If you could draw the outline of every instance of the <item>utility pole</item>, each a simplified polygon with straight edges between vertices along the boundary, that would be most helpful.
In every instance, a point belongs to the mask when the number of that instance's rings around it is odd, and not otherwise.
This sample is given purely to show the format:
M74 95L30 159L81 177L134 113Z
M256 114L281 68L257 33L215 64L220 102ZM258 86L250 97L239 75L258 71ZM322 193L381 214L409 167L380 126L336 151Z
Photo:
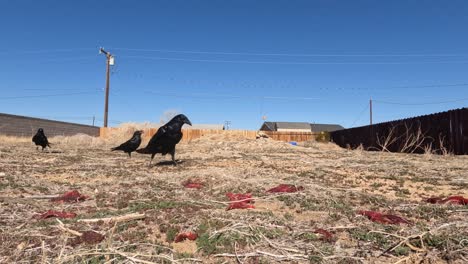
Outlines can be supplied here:
M370 124L372 127L373 122L373 118L372 105L372 99L371 97L369 102L370 116Z
M104 54L106 57L106 82L105 101L104 121L104 127L107 127L108 121L108 109L109 91L110 71L110 66L113 65L114 65L114 58L110 53L106 51L102 48L100 48L99 52L100 54Z

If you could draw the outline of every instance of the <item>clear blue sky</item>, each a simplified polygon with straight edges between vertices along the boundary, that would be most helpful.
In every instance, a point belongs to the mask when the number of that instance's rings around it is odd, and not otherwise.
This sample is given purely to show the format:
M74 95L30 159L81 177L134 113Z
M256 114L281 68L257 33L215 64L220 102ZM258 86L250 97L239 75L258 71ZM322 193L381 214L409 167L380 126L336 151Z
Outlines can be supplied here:
M259 129L264 114L269 121L302 121L320 123L337 123L347 127L367 124L369 119L366 107L371 96L374 100L374 121L379 122L468 106L468 1L290 1L200 1L19 1L1 1L0 8L0 112L49 118L89 124L94 114L102 125L105 77L105 57L97 53L100 45L115 55L116 65L112 68L109 118L112 126L122 122L159 122L162 112L174 109L183 112L195 123L221 123L229 119L235 129Z

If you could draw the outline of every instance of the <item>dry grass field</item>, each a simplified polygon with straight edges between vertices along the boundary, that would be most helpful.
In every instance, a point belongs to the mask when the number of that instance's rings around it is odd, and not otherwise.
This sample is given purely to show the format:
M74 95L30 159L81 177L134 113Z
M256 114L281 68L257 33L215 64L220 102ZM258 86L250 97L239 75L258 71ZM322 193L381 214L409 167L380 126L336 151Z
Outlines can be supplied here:
M148 168L149 156L134 153L130 160L123 152L110 152L109 148L129 135L105 140L83 136L50 138L53 148L44 152L38 151L28 139L0 137L0 263L273 263L277 262L298 263L468 263L468 207L464 205L426 203L425 198L454 195L468 196L468 156L413 155L342 149L332 144L308 142L296 146L267 139L250 140L218 135L178 144L176 156L179 166L169 164L170 157L156 156L153 167ZM358 210L372 210L397 215L409 220L410 224L391 225L374 222L359 214ZM253 194L255 208L226 210L229 203L227 192ZM42 198L63 193L74 189L90 198L84 201L75 203L58 203ZM38 219L36 214L54 210L76 213L77 217L69 219ZM292 193L269 193L265 191L279 184L295 184L305 189ZM144 218L132 220L89 220L129 215L134 213L144 214ZM198 235L198 239L173 242L178 233L192 231ZM187 180L198 181L205 185L200 189L189 189L182 185ZM321 228L333 234L330 239L316 232Z

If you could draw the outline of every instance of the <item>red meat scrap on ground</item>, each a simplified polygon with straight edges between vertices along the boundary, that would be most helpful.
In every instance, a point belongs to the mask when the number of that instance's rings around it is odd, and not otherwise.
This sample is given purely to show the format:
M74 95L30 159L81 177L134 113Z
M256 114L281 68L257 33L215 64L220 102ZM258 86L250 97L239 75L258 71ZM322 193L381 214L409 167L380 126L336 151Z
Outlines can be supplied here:
M181 242L185 240L185 239L192 240L192 241L197 239L198 235L196 233L192 232L183 232L181 233L180 233L175 237L174 242Z
M39 214L34 218L39 219L45 219L54 217L61 218L73 218L77 216L75 213L69 212L61 212L53 210L48 210L48 211L41 214Z
M251 194L249 193L243 194L239 193L239 194L229 192L225 195L230 199L231 202L226 210L237 209L255 209L254 204L253 206L254 201Z
M299 186L288 184L281 184L271 189L267 190L267 192L272 193L279 193L286 192L288 193L297 192L305 189L301 186Z
M185 181L182 184L185 188L200 189L204 187L204 183L197 179L189 179Z
M390 214L383 214L379 212L373 211L367 211L361 210L357 213L367 217L368 217L368 219L374 222L376 222L384 224L399 224L401 223L406 224L410 224L410 222L402 217Z
M322 236L319 239L323 241L332 242L333 240L333 234L325 229L319 228L314 231L315 234L319 234Z
M468 198L464 198L463 196L450 196L444 199L440 197L434 197L426 199L426 202L434 204L443 204L447 203L451 204L468 205Z
M52 198L51 201L56 202L61 202L74 203L84 201L90 197L80 194L77 190L74 190L72 191L67 192L60 196L55 198Z

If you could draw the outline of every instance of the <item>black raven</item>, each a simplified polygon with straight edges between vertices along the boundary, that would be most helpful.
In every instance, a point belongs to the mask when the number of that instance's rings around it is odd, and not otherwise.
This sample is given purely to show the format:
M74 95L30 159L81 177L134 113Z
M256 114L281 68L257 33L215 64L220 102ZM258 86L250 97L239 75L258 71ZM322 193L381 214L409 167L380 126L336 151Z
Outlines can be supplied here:
M127 152L130 158L131 156L131 152L135 151L140 145L141 143L141 134L144 132L140 130L139 131L135 131L131 139L121 144L120 146L112 148L111 150L113 151L117 150L121 150L125 152L126 154Z
M36 145L36 149L38 148L37 146L41 146L43 152L44 148L49 147L50 149L50 144L48 141L47 137L46 137L42 128L39 128L36 134L33 136L32 140L35 144Z
M184 124L192 125L189 119L183 114L179 114L173 118L167 123L158 129L155 135L153 135L146 147L141 149L137 150L137 153L147 154L151 154L150 167L155 154L160 153L163 155L171 154L174 165L177 165L175 158L175 147L178 142L182 139L182 133L181 129Z

